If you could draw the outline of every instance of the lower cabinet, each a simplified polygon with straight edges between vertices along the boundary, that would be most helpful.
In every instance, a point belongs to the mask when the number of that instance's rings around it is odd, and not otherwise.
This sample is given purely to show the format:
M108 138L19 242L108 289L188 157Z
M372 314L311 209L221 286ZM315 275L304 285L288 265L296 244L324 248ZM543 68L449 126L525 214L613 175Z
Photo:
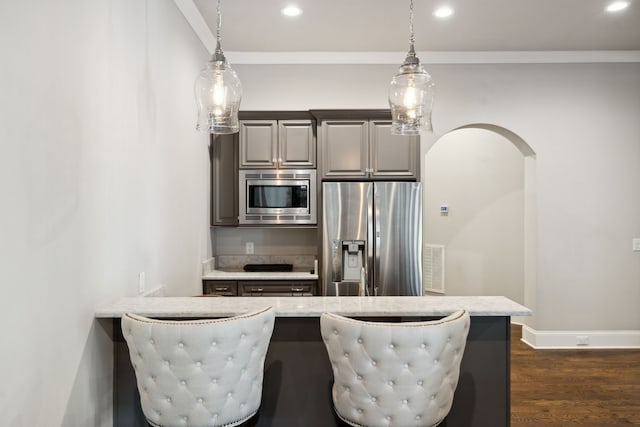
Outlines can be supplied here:
M219 281L203 280L203 294L206 295L234 296L237 296L237 281Z
M282 297L289 296L310 296L319 295L318 286L318 282L314 280L310 281L270 281L257 281L253 280L249 281L221 281L203 280L203 295L210 295L233 296L278 296Z

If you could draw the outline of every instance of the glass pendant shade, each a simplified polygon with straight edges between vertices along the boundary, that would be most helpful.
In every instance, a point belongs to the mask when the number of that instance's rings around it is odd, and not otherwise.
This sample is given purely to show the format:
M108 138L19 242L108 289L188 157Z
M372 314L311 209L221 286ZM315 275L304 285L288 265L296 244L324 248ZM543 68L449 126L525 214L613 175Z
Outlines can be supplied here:
M194 87L198 113L197 130L214 134L233 134L239 131L238 113L242 96L242 86L237 75L227 62L221 47L221 19L220 0L217 0L217 41L215 51L211 59L201 71L196 79Z
M409 15L409 23L410 41L408 53L398 72L392 79L389 90L389 103L392 115L392 124L391 133L398 135L417 135L424 131L432 131L431 113L434 99L435 85L431 77L424 69L415 53L414 46L415 38L413 28L413 0L410 0Z
M201 71L195 82L195 93L198 110L198 121L195 129L215 134L231 134L239 131L238 113L242 95L242 88L239 78L235 72L224 59L218 60L215 55Z
M410 54L391 81L389 93L389 100L392 116L392 133L402 135L416 135L423 131L432 131L431 113L434 99L435 85L431 77L420 64L416 56Z

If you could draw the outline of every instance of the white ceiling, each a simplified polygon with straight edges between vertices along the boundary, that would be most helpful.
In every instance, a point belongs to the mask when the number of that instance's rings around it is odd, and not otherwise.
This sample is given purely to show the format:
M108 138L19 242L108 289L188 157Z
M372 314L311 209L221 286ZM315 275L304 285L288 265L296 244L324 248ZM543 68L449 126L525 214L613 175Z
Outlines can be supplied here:
M415 0L415 16L416 50L433 52L500 51L569 51L640 50L640 0L632 0L628 10L614 14L603 11L610 0ZM244 52L380 52L405 51L408 46L408 0L222 0L222 46L225 51ZM199 12L214 35L216 27L216 0L193 0L195 13ZM455 9L455 14L448 19L440 20L432 16L433 9L446 3ZM280 9L289 4L297 4L304 11L298 18L288 18L280 14Z

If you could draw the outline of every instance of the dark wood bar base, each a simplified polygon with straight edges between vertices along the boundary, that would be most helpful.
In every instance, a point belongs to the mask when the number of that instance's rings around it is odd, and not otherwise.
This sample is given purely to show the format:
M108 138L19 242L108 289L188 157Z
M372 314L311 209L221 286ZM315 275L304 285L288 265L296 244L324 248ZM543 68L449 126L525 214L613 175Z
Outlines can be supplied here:
M264 427L320 427L345 426L335 415L331 403L332 371L320 333L319 317L278 317L266 358L262 402L259 413L246 425ZM453 427L485 426L500 427L510 425L510 316L473 316L452 409L442 426ZM148 426L141 411L134 373L129 359L128 350L121 333L120 318L114 318L114 427L139 427ZM430 320L434 317L384 317L376 319L362 318L367 320L398 321Z

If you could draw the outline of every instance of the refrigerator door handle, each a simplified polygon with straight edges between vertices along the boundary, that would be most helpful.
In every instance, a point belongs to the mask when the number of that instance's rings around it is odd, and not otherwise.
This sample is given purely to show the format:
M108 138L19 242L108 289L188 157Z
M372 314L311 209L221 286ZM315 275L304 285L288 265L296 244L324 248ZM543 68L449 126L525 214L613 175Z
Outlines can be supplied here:
M374 186L370 184L367 196L367 261L366 272L367 276L366 278L367 292L369 296L376 296L375 287L375 282L377 279L375 275L374 242L375 235L374 230L375 226L374 221Z

